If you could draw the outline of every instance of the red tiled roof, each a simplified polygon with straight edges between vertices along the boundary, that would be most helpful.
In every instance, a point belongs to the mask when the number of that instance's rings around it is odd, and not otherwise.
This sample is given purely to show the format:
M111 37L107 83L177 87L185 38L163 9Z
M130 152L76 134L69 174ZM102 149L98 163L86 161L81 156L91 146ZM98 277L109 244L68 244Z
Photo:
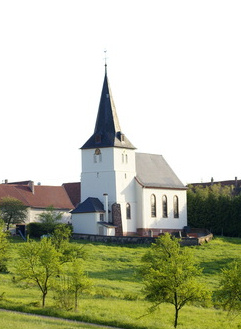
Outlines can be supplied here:
M75 183L64 183L63 185L72 203L76 208L77 206L80 202L81 197L80 196L80 189L81 183L79 182Z
M0 184L0 198L10 196L18 199L24 203L27 206L35 208L46 208L52 206L57 209L66 209L70 210L75 208L70 199L64 187L62 186L49 186L35 185L33 193L29 185L24 185L16 183L14 184Z

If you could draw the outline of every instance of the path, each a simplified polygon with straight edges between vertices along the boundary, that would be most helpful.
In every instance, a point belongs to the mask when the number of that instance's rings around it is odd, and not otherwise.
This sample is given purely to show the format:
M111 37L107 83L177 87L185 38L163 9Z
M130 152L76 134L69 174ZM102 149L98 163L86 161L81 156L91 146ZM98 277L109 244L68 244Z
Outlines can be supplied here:
M10 312L18 314L33 316L43 318L49 319L58 320L75 323L79 323L84 325L93 326L93 328L108 329L124 329L124 328L108 326L106 325L101 325L85 322L74 320L62 318L55 317L43 315L36 314L32 313L28 313L17 311L5 309L0 309L0 312Z

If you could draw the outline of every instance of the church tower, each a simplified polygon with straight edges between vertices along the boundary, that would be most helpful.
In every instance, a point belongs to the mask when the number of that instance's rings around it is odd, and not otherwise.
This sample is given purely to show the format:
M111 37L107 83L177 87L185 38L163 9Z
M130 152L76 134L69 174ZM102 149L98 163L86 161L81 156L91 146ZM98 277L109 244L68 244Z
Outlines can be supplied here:
M123 232L132 231L132 225L135 233L136 202L135 197L135 177L136 173L135 154L135 148L125 135L122 133L116 111L107 75L107 67L105 64L105 73L99 106L94 132L92 135L81 148L82 154L81 194L81 200L82 204L88 197L96 198L104 204L108 203L108 210L105 215L105 222L112 222L113 217L112 208L112 204L118 204L121 210L122 228ZM132 218L132 221L125 220Z

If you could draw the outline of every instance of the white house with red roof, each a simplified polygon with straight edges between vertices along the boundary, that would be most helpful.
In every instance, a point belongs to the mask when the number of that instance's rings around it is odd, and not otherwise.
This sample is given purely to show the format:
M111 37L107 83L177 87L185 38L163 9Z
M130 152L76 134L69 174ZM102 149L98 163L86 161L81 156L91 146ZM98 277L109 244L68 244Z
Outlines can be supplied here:
M114 235L136 235L143 236L147 235L156 236L164 232L181 231L187 224L186 188L182 183L161 155L137 153L135 148L121 130L107 76L107 70L105 65L105 73L104 80L94 133L81 148L82 154L81 197L81 202L72 212L72 221L74 233L87 234Z
M75 205L72 203L71 198L67 192L64 185L60 186L54 186L34 185L34 181L26 181L11 183L6 182L0 185L0 199L4 197L12 197L17 199L21 201L27 208L27 217L25 223L28 224L28 223L38 221L38 217L40 213L44 212L48 207L53 206L55 209L63 214L62 222L67 223L71 221L71 216L70 211L74 209ZM71 184L67 184L69 189ZM75 191L77 191L76 186L75 187Z

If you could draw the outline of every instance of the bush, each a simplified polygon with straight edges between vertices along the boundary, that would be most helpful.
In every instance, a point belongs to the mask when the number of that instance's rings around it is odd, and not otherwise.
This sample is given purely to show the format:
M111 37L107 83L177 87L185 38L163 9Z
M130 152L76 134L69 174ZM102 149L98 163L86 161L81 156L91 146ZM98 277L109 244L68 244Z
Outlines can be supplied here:
M29 235L32 239L34 236L35 238L39 238L43 235L45 235L49 233L46 229L44 225L42 223L36 222L34 222L27 225L27 231Z

